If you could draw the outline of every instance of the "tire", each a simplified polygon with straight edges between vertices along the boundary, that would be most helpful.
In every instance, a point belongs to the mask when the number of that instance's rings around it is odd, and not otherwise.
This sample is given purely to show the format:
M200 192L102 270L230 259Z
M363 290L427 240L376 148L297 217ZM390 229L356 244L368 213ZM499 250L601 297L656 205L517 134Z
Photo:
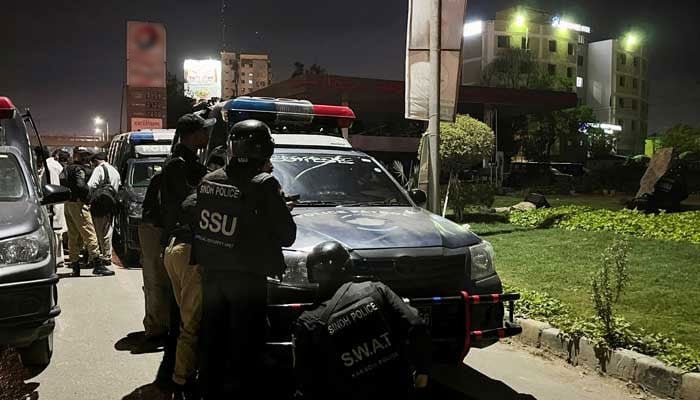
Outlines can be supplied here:
M37 375L47 368L51 360L53 351L53 332L46 337L37 340L26 347L17 349L23 365L28 371L31 377L33 377Z

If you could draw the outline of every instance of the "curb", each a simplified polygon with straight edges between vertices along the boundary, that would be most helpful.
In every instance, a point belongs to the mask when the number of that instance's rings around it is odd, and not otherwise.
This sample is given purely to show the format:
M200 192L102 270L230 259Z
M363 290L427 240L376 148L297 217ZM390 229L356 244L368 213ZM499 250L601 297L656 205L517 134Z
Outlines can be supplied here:
M669 366L654 358L629 350L619 349L600 355L596 353L593 343L584 337L576 342L562 338L560 330L552 327L546 323L530 319L515 319L522 327L522 334L513 338L526 345L543 349L554 355L566 359L571 365L582 365L613 377L626 381L635 383L655 395L678 400L700 400L700 373L687 373L677 368Z

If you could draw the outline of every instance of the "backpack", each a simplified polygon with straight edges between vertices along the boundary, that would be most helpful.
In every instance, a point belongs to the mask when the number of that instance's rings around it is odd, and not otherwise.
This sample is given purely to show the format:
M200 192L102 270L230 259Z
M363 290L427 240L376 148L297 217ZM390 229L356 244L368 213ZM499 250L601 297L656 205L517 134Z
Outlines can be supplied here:
M92 213L97 216L105 216L114 214L117 208L117 193L111 183L108 171L105 165L102 165L103 173L103 178L93 190L91 194L90 203Z

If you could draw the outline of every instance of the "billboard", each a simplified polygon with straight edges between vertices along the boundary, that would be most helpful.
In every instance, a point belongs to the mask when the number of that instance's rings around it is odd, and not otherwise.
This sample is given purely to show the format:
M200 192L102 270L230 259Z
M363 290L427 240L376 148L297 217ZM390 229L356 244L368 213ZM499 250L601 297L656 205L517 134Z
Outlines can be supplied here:
M127 64L127 86L144 87L165 87L166 81L166 31L164 25L159 23L132 21L127 22L126 56Z
M166 90L166 30L164 25L160 23L133 21L127 21L126 42L126 112L127 129L131 130L164 128L166 124L167 113Z
M184 61L184 75L185 81L184 88L186 96L199 100L207 100L213 98L221 98L221 87L222 65L220 60L198 60L188 59Z
M439 1L440 11L440 117L442 121L454 122L458 92L461 81L461 69L462 61L461 56L466 0L409 0L409 7L406 55L405 88L405 119L429 120L428 102L432 78L430 72L430 19L431 9L435 1Z

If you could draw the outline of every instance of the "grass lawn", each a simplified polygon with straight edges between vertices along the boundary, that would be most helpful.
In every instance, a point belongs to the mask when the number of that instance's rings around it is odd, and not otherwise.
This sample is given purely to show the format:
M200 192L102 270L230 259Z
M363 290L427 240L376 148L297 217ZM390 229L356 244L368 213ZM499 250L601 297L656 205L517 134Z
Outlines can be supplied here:
M472 230L482 235L494 245L496 252L496 268L504 282L524 288L547 292L572 307L574 311L587 315L593 314L590 296L590 274L599 265L601 252L614 238L615 234L604 232L568 231L557 229L527 230L504 223L489 224L471 224ZM620 314L635 325L653 332L663 332L683 343L700 350L700 250L700 246L684 243L647 240L632 238L629 269L631 280L618 308Z

